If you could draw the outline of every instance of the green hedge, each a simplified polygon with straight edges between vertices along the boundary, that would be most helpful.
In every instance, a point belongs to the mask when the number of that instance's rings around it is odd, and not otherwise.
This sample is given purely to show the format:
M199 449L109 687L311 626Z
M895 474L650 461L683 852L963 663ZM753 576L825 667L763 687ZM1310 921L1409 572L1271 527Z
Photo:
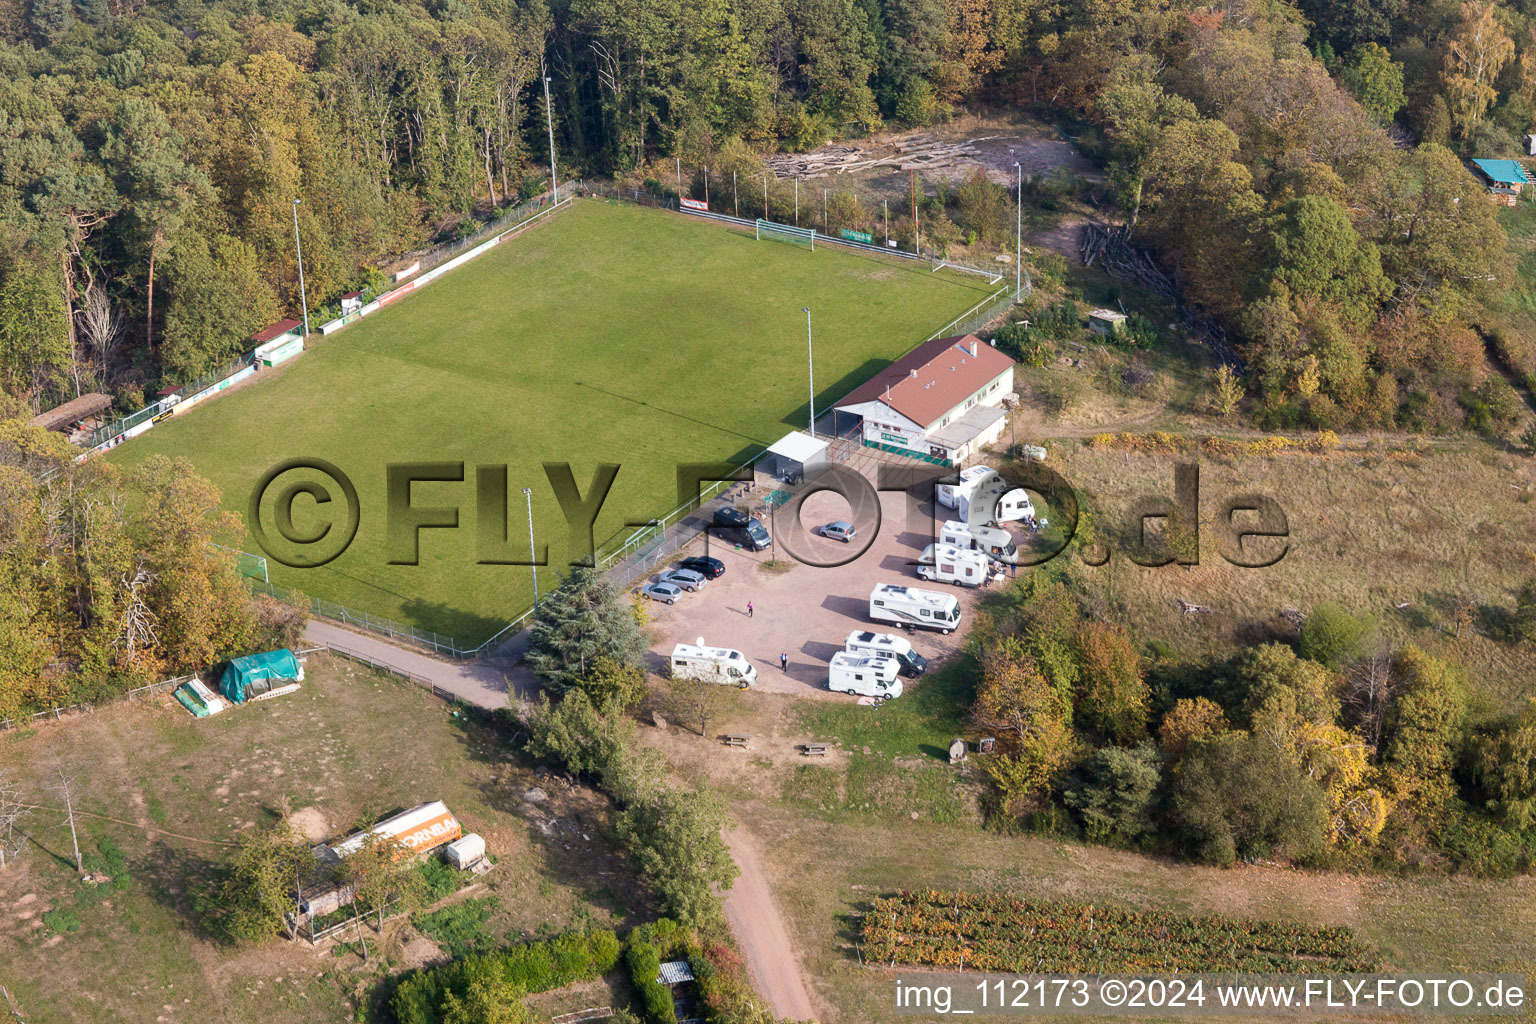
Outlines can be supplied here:
M550 940L523 944L499 952L467 957L402 978L389 1003L398 1024L438 1024L446 995L463 995L469 980L482 970L496 970L511 984L531 994L602 976L617 966L621 948L614 931L599 928L585 933L568 934Z
M651 1024L677 1024L670 988L658 980L662 954L660 949L648 942L632 939L625 955L632 982L640 996L646 1019Z

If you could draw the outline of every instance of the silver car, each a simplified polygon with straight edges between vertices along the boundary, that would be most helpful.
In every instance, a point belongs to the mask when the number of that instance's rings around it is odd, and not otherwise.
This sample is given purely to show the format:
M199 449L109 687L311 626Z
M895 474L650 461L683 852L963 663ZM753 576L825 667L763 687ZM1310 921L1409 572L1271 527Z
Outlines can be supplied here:
M650 599L663 602L669 605L674 604L683 593L680 587L673 583L663 581L649 584L643 588L642 593Z
M674 584L686 591L695 592L703 588L708 581L702 574L692 570L684 569L676 569L663 574L660 578L662 582Z
M852 523L845 521L839 521L824 525L821 529L822 536L848 543L856 538L856 530Z

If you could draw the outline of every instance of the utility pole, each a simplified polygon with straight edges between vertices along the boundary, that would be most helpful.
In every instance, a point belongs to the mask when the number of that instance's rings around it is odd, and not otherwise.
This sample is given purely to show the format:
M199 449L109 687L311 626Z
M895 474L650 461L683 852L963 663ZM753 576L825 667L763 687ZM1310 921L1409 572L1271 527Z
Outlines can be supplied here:
M1022 262L1021 258L1022 216L1022 163L1015 162L1015 166L1017 170L1018 178L1016 206L1017 210L1016 219L1016 284L1015 305L1021 301L1021 290Z
M559 201L555 151L552 124L552 103L549 90L550 78L545 75L543 82L546 104L546 116L551 165L552 194L555 202Z
M302 253L297 216L297 211L300 199L295 197L292 202L292 208L301 298L301 304L303 312L304 333L305 339L310 334L307 307L307 299L302 258Z
M890 239L889 232L889 220L888 199L882 199L885 229L884 227L885 241L888 248Z
M911 205L915 235L914 252L921 255L919 211L917 205L917 199L915 173L915 168L911 173L910 183L911 193Z
M680 165L680 157L675 157L675 162L677 185L677 189L680 197L682 192Z
M734 215L739 219L740 215L739 204L739 197L737 189L737 172L734 168L732 171L733 193L733 203Z
M828 197L828 191L825 187L823 190L824 208L824 217L823 221L824 225L823 232L829 232Z
M769 215L768 198L768 188L767 184L766 173L764 173L763 178L764 197L763 206L763 218L765 221L770 219Z
M709 169L706 164L703 169L704 177L705 206L708 207L709 203Z
M810 419L810 437L815 438L815 402L813 352L811 310L807 307L802 307L802 311L806 313L807 323L809 399Z
M539 595L537 579L537 556L534 538L533 525L531 510L531 488L525 487L523 491L527 505L530 542L530 563L532 567L534 594L534 608L537 613L539 601Z
M794 218L795 225L798 226L798 206L799 208L798 191L799 180L797 176L795 179L795 195Z

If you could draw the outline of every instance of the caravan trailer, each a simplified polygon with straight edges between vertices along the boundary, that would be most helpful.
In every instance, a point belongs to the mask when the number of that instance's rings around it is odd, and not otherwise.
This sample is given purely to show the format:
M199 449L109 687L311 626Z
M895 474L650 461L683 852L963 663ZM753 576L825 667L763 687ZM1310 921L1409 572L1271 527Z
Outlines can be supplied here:
M896 660L864 653L845 652L835 653L830 660L828 687L832 692L843 692L884 699L899 697L904 689L899 676L899 666Z
M871 594L869 613L871 620L896 623L906 628L922 627L935 629L946 635L958 627L962 617L958 601L953 595L917 589L898 584L876 584Z
M929 544L921 556L916 572L919 577L930 582L954 583L963 586L978 587L985 583L989 574L989 558L981 552L947 543Z
M733 649L706 646L701 636L694 645L680 644L675 646L670 662L671 674L674 679L687 679L731 685L746 689L756 680L756 669L741 652Z
M959 508L962 499L969 499L987 480L996 475L996 471L989 466L974 466L960 472L956 483L937 483L935 494L937 502L943 507L952 508Z

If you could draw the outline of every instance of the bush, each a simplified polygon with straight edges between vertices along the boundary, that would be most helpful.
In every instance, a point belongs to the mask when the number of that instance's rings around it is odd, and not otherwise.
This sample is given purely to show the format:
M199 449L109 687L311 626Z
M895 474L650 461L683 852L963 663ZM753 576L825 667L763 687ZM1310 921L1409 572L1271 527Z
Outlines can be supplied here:
M484 930L499 901L494 897L482 897L464 901L432 913L414 915L411 922L419 931L439 944L448 955L456 959L473 954L490 952L494 939Z
M42 917L43 924L52 932L56 934L72 933L78 930L81 923L79 917L71 911L57 908L45 912Z
M632 983L640 996L646 1019L651 1024L676 1024L676 1017L670 989L658 980L662 952L650 943L632 938L625 956Z
M1376 631L1376 622L1370 616L1355 616L1339 605L1331 602L1323 602L1314 607L1311 614L1302 622L1298 650L1302 657L1318 662L1336 670L1343 667L1363 654L1367 644Z
M1041 401L1043 407L1052 414L1059 415L1067 413L1080 404L1085 394L1085 385L1069 371L1051 373L1035 386L1035 390Z

